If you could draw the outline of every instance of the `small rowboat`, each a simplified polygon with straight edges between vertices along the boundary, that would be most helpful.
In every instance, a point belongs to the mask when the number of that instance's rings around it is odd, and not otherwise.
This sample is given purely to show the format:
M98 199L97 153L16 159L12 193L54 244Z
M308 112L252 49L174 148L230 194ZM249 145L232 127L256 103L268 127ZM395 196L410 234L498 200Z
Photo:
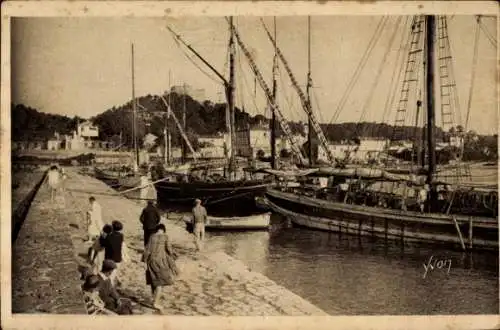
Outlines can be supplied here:
M205 226L205 230L259 230L268 229L270 224L270 220L271 212L266 213L248 216L236 217L218 217L208 216L208 220ZM191 233L193 229L192 226L192 217L187 216L183 219L186 225L186 229Z

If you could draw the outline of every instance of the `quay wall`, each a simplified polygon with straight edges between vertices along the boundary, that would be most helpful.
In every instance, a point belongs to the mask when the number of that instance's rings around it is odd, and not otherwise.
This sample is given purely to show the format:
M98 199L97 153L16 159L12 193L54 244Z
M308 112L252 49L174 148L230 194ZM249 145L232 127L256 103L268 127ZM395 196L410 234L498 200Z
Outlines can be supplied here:
M64 201L58 200L63 206L48 207L41 203L49 197L41 189L25 224L41 222L36 229L43 231L51 225L52 233L41 236L34 232L31 237L23 236L24 240L36 237L37 242L44 241L49 246L37 252L26 253L37 249L30 243L31 250L19 246L15 252L24 252L31 256L18 259L18 278L13 303L19 311L49 311L53 313L85 313L80 307L81 297L78 291L79 282L77 269L84 263L83 256L88 246L83 243L86 230L84 223L84 213L89 196L94 196L101 205L104 222L109 223L114 220L120 220L124 225L124 235L129 258L120 267L119 278L121 285L118 292L132 301L134 314L247 316L314 315L326 315L325 312L259 273L251 271L244 264L221 251L207 249L200 253L195 251L193 237L185 229L180 216L172 213L161 221L167 226L167 234L179 256L176 262L181 272L173 285L166 287L160 303L162 307L160 312L151 307L151 291L145 281L145 266L141 259L144 247L142 230L139 218L143 204L126 198L95 178L78 173L76 168L69 168ZM43 285L37 284L40 289L33 288L28 277L50 279L60 294L52 295L44 291ZM19 270L30 265L30 274L23 274ZM64 306L56 297L65 295Z
M17 208L28 208L26 216L12 247L12 313L45 313L68 314L80 314L85 312L78 274L71 241L67 219L67 214L50 203L50 192L45 185L39 186L45 176L46 171L42 171L39 183L35 181L35 186L29 194L35 195L32 201L18 204ZM30 185L24 179L21 185L25 187ZM23 209L23 213L27 211Z
M38 168L33 171L26 171L14 173L12 175L12 180L11 209L12 211L11 216L12 240L15 240L26 216L30 206L39 189L46 177L46 170Z

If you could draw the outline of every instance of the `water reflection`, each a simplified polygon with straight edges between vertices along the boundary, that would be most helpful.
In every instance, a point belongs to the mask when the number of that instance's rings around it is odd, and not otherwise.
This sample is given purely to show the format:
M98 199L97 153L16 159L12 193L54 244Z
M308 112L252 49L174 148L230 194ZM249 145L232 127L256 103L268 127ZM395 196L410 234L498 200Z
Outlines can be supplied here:
M216 244L227 253L244 262L253 269L264 274L273 280L322 308L328 313L337 315L372 314L462 314L498 313L498 257L494 254L467 254L426 246L402 244L398 241L387 244L383 241L298 228L292 228L277 217L273 217L273 223L270 232L223 233L209 234L209 245ZM449 274L443 269L435 269L424 278L424 265L432 255L437 259L451 259L451 269Z

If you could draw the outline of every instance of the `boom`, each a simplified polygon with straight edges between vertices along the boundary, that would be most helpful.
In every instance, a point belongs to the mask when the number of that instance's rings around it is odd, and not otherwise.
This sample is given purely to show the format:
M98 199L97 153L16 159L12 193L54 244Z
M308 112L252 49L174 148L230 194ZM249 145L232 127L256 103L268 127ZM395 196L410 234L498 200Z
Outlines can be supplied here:
M307 114L311 124L312 128L313 128L328 159L332 164L335 164L335 159L329 149L327 141L315 116L312 110L310 103L299 86L284 56L278 47L273 37L267 28L262 20L261 21L263 26L269 38L273 44L275 48L278 55L283 63L286 70L288 74L293 86L296 90L300 98L303 108Z
M287 138L290 143L293 154L297 156L301 164L305 164L305 160L292 135L288 124L280 110L272 95L271 91L265 82L252 57L250 53L245 46L242 41L234 25L232 27L235 38L247 59L261 87L264 91L267 99L275 114L278 119L283 130Z

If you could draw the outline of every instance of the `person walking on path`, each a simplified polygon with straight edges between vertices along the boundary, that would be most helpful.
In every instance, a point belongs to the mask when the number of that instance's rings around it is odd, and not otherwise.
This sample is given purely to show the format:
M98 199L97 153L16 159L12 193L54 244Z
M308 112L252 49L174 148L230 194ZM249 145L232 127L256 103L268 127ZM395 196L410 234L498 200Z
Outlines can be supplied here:
M165 225L161 224L158 224L155 229L155 233L152 234L146 247L144 253L144 259L146 266L146 284L151 286L153 298L153 308L161 309L159 303L162 289L164 286L173 285L175 278L179 275L179 271L176 265L175 260L177 256L170 243L167 235Z
M153 201L149 200L146 207L143 210L140 217L140 222L142 223L144 235L144 246L147 245L150 237L155 231L157 226L160 222L161 218L160 214L158 210L154 205Z
M196 199L194 208L192 209L193 217L193 232L195 239L195 243L197 251L200 251L202 248L205 236L205 226L207 219L207 212L205 208L201 204L201 200Z
M58 169L57 165L52 165L49 169L49 170L47 174L47 181L51 194L51 202L55 202L56 194L59 188L61 182L60 173Z
M94 241L96 239L100 236L103 226L102 217L102 213L100 204L96 200L92 195L89 199L90 206L87 212L87 222L88 242Z
M132 308L130 300L121 298L115 287L112 279L113 275L116 270L116 263L112 260L104 260L101 271L98 276L99 276L99 296L104 303L105 308L114 312L121 315L128 315L132 314Z

